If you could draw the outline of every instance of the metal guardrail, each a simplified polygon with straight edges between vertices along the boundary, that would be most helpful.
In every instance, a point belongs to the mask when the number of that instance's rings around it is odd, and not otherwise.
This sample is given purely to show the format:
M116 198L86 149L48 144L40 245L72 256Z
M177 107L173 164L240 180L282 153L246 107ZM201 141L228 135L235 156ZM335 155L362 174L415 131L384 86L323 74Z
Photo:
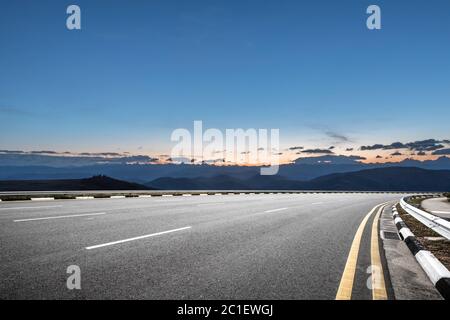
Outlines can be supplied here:
M450 240L450 222L441 218L424 211L409 204L405 200L403 197L400 202L401 207L409 214L415 218L420 222L445 238Z

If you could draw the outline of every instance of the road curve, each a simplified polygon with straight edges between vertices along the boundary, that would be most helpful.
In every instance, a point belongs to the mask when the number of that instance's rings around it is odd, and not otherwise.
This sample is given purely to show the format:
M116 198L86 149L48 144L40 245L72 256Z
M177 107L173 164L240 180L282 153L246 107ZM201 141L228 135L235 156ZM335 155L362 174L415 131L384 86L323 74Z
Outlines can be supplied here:
M383 194L272 194L106 199L0 203L1 276L0 299L335 299L354 236L362 220L373 207L384 202L398 199L403 195ZM370 299L372 293L365 285L365 268L358 267L352 299ZM81 290L69 290L66 285L69 265L78 265L81 271ZM368 261L371 232L364 232L361 242L361 261ZM369 220L367 230L372 226Z

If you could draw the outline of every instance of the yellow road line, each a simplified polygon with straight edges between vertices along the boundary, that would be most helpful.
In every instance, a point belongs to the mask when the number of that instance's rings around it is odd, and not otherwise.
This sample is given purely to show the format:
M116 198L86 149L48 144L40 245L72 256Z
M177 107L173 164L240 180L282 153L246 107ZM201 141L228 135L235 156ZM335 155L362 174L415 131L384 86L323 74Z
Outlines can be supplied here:
M387 294L384 276L383 268L381 262L380 252L379 248L378 231L379 218L385 206L381 206L375 217L372 225L371 244L371 268L372 276L371 274L372 286L372 296L373 300L387 300Z
M377 208L384 204L381 204L374 207L364 218L358 228L352 243L351 247L344 270L336 296L335 300L350 300L351 298L352 292L356 269L358 255L362 236L365 227L369 218Z

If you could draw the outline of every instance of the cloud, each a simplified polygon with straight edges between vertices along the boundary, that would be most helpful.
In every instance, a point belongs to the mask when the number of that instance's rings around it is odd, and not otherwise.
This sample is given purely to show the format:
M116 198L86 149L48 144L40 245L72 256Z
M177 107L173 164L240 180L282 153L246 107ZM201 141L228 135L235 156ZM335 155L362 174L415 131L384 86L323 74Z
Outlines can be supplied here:
M349 152L354 150L354 148L346 148L346 151Z
M396 149L400 149L407 148L405 147L407 146L400 142L395 142L389 145L377 144L375 144L371 146L362 146L361 145L360 150L364 151L369 150L381 150L379 149L385 150Z
M335 146L331 146L327 149L332 150L336 147Z
M435 150L437 151L432 152L432 155L450 155L450 148L446 148L448 149Z
M114 152L107 152L103 153L98 153L94 155L105 156L121 156L121 154ZM126 154L128 154L128 152L123 152Z
M300 146L294 146L287 149L291 151L304 149L304 147Z
M367 158L362 156L355 155L351 155L348 157L354 160L367 160Z
M144 155L126 155L113 152L93 153L83 153L59 152L50 150L34 151L22 151L0 150L0 165L11 166L23 166L34 165L60 167L61 166L81 166L101 164L116 164L139 163L150 163L158 161L160 159Z
M325 134L330 137L335 139L340 142L347 142L351 140L347 137L341 134L332 131L329 131L325 132Z
M24 151L16 150L0 150L0 153L7 154L20 154L25 153Z
M314 154L334 154L334 152L328 149L309 149L301 151L301 153Z
M297 164L359 164L361 160L366 160L366 158L364 157L352 155L353 156L333 155L320 155L322 156L303 157L299 158L294 161Z
M172 157L174 158L169 158L165 161L176 163L191 163L193 159L192 159L185 157Z
M372 150L376 150L383 149L384 147L384 145L380 144L375 144L371 146L361 146L360 149L361 151Z
M60 153L53 151L32 151L29 153L34 154L60 154Z
M212 164L221 163L225 162L225 159L221 158L217 159L210 159L202 161L202 164ZM193 160L195 159L192 159L191 162L195 162Z
M391 156L399 156L403 155L403 154L397 151L393 153L391 153Z
M87 156L114 157L118 157L123 156L127 154L129 154L129 152L125 152L121 153L113 152L93 153L88 152L78 153L80 154L74 153L66 152L63 154L71 154L76 155ZM47 151L43 151L39 153L46 154L44 153L51 154L60 154L62 153Z
M424 151L431 151L439 149L444 148L444 145L442 145L443 141L441 141L433 139L426 139L428 140L417 141L410 143L407 144L408 147L413 150Z
M376 144L369 146L360 146L360 150L364 151L369 150L380 150L403 149L408 149L418 151L432 151L446 147L441 143L448 143L447 140L425 139L427 140L422 140L406 143L396 142L386 145L380 144Z
M445 146L441 144L437 144L437 145L427 147L424 149L422 150L428 151L432 151L444 148Z

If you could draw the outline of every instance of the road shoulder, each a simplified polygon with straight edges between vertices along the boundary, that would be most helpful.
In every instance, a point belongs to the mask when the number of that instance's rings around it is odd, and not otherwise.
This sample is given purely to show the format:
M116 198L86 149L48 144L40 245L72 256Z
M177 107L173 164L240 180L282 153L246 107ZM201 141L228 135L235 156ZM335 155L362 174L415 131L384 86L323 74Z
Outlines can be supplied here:
M391 206L387 205L383 211L380 221L380 230L386 262L388 269L395 299L400 300L441 300L442 297L430 281L406 245L398 236L397 229L393 221L392 216Z

